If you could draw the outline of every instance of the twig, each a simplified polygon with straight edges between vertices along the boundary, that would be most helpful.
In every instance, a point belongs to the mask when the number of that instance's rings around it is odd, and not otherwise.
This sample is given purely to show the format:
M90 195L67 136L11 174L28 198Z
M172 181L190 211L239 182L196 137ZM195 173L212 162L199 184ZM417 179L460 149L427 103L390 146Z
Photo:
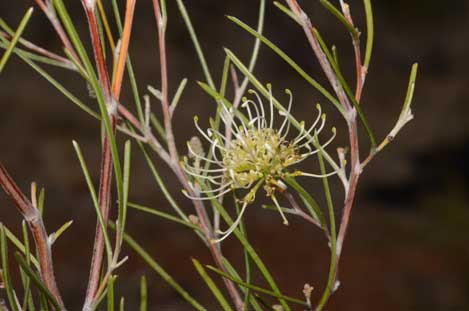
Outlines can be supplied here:
M154 12L158 29L161 75L161 90L162 96L161 100L164 120L165 130L171 162L171 167L187 192L192 196L198 195L190 186L186 175L180 163L172 127L172 117L170 111L168 96L168 86L167 67L166 46L165 33L166 23L160 5L159 0L153 0ZM223 257L219 248L214 244L209 241L214 238L214 233L203 205L200 200L192 200L199 219L201 226L208 241L208 247L218 267L227 273L227 270L223 263ZM228 280L224 280L226 287L238 310L242 310L244 306L242 299L233 282Z
M95 60L97 67L100 84L103 91L111 123L112 132L111 135L115 135L117 111L116 107L117 103L113 98L111 92L111 87L101 43L96 13L96 5L95 1L81 0L88 20ZM99 192L99 202L101 213L106 226L108 222L110 205L112 172L113 165L109 133L106 133L103 144L101 166L101 176ZM104 253L104 236L99 222L96 226L96 231L88 285L83 310L91 310L99 284Z
M288 5L297 17L301 24L308 40L320 64L346 113L346 120L348 128L350 148L351 166L348 182L345 188L346 194L343 212L337 237L336 256L336 260L333 264L336 266L334 279L337 279L338 267L344 240L347 232L359 177L361 173L361 167L359 157L359 151L357 125L357 114L356 110L350 103L349 99L343 89L338 78L334 72L314 33L311 22L296 0L287 0ZM357 83L356 98L358 103L361 96L361 91L363 86L362 73L362 68L359 50L359 47L354 40L356 65L357 71ZM351 21L350 13L346 13L349 15Z
M20 44L27 48L31 51L62 63L67 67L74 70L78 70L77 69L73 63L69 60L61 56L47 50L29 41L22 38L20 38L19 41ZM12 36L6 32L0 31L0 36L1 36L9 40L13 37Z
M51 23L54 29L58 35L64 46L71 54L78 63L80 63L79 58L76 53L76 52L63 27L56 15L53 6L52 1L48 0L34 0L37 4L45 14Z
M58 288L55 278L50 245L45 227L41 216L38 209L36 209L11 178L3 164L0 162L0 184L9 197L13 200L29 227L34 238L38 256L37 256L40 266L40 273L42 280L47 288L54 297L62 310L66 310Z

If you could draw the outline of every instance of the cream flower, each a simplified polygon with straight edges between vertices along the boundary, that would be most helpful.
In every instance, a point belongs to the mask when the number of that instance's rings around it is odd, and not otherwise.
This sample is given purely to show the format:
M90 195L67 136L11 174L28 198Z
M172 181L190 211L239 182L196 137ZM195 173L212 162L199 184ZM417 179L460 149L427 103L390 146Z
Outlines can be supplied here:
M189 198L197 200L210 200L219 198L231 191L238 189L247 189L248 193L243 197L241 210L233 225L225 231L221 231L222 237L214 242L220 242L230 235L237 227L248 205L254 201L256 193L263 184L267 196L271 198L282 217L284 224L289 224L277 200L276 193L284 191L288 188L282 180L287 177L303 176L316 177L323 177L323 175L307 173L291 168L296 164L319 152L315 145L315 139L325 126L326 116L322 113L320 105L317 105L317 117L311 126L306 129L304 121L300 123L300 129L295 137L290 138L291 120L292 94L289 90L285 90L289 97L289 103L287 109L279 110L281 124L279 128L275 127L275 111L272 94L269 86L269 111L266 110L258 93L250 89L248 93L254 95L255 100L243 98L242 107L245 114L236 109L223 107L221 118L230 132L230 135L222 134L211 121L212 126L205 131L199 126L197 117L195 117L195 125L199 132L210 144L210 152L208 156L202 150L200 141L192 139L188 144L189 156L194 160L190 163L186 158L184 164L185 171L194 178L196 183L203 184L206 190L200 191L201 197L192 197L185 193ZM333 136L321 146L323 148L330 144L335 136L335 128L332 128ZM336 174L334 172L325 176Z

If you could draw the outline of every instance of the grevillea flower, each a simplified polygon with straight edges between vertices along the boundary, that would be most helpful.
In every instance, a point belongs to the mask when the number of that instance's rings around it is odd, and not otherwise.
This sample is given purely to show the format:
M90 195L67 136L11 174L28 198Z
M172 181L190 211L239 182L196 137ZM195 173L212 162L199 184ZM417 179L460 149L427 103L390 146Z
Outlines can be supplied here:
M317 117L311 126L305 128L305 122L301 122L296 135L292 137L289 133L291 128L291 110L293 99L292 94L288 89L289 101L287 109L278 110L280 117L280 127L276 127L275 117L276 113L270 86L269 111L265 108L261 99L257 92L249 89L248 93L254 96L255 100L243 98L242 111L224 107L220 116L227 130L222 134L212 119L210 123L211 127L205 131L199 126L197 117L194 118L196 127L200 133L210 144L210 151L207 156L203 151L200 141L194 137L188 145L189 156L193 160L184 159L185 172L194 178L195 182L202 186L200 191L201 197L193 197L185 193L190 198L196 200L210 200L219 198L231 191L241 189L248 191L241 201L242 205L241 211L232 226L225 231L221 231L222 237L214 242L220 242L236 229L248 205L254 201L257 192L262 185L267 196L271 198L282 217L284 224L289 224L278 202L276 194L284 191L288 188L283 180L288 177L304 176L315 177L324 177L324 175L307 173L293 168L298 163L319 152L318 143L315 139L325 126L326 115L322 113L320 105L317 105ZM330 144L335 136L335 128L332 128L333 136L321 146L321 149ZM335 175L334 171L326 176Z

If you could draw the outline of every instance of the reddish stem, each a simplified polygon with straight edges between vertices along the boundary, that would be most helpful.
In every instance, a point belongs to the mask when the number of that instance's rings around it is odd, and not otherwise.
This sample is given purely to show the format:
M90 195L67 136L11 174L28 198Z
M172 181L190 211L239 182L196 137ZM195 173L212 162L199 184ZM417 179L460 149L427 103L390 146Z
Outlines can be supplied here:
M66 310L58 288L55 278L50 245L45 227L41 216L39 212L22 192L10 176L4 166L0 162L0 184L9 197L13 200L23 217L27 223L34 238L37 251L37 255L40 267L40 272L41 278L44 284L54 297L58 304L61 310Z
M42 0L34 0L37 4L45 14L51 23L54 29L58 35L64 46L71 54L79 64L80 60L74 49L72 44L67 35L62 25L56 15L54 9L49 5L52 5L52 1L49 1L49 4Z
M172 168L178 178L186 191L192 196L198 195L190 186L186 175L180 163L172 127L171 113L169 107L168 92L167 62L165 32L165 26L160 5L159 0L153 0L154 11L158 28L160 58L162 105L163 114L166 133ZM223 256L220 249L210 241L214 238L213 230L203 205L199 200L192 200L200 221L201 226L208 241L208 246L217 266L225 272L228 272L223 262ZM233 282L224 278L224 282L237 310L243 310L244 304L236 287Z
M94 55L101 87L104 93L106 103L111 123L112 136L116 130L116 117L117 111L114 106L118 104L113 98L111 92L111 86L104 55L95 11L95 6L91 2L92 7L86 0L82 1L88 21ZM99 194L99 206L105 227L108 222L109 216L111 193L112 170L113 166L109 133L106 133L103 144L101 168L101 176ZM100 224L97 221L94 247L86 296L83 310L90 310L95 300L95 296L99 286L104 254L104 235Z

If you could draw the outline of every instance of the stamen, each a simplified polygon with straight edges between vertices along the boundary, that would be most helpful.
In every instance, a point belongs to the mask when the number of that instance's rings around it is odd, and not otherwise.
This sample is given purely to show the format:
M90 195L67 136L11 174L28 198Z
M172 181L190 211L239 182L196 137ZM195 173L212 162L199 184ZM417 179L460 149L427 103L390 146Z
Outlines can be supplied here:
M226 239L232 232L234 232L240 223L242 219L242 217L248 205L249 204L245 202L237 218L233 224L225 231L221 231L217 232L223 234L224 235L220 238L212 241L213 244L219 243Z
M225 184L222 186L218 188L209 190L199 191L199 193L215 193L220 191L232 185L233 183L234 182L230 182L226 184Z
M273 99L272 88L271 84L267 84L267 87L269 91L269 97L270 115L270 123L269 128L273 128L274 118L274 112Z
M256 113L256 117L253 119L257 119L258 121L257 129L259 130L261 127L260 121L261 119L260 113L256 103L255 102L251 100L248 100L242 105L246 107L246 108L250 105L248 104L252 104L254 108Z
M267 126L267 122L265 116L265 111L262 100L258 93L256 91L252 90L248 90L249 93L254 94L258 101L258 103L261 109L261 115L262 121L261 128L266 128Z
M315 120L311 126L305 134L300 138L295 139L294 143L293 144L295 145L299 143L305 138L309 136L313 129L314 129L321 118L322 114L321 113L321 107L318 103L317 108L318 110L318 114Z
M320 178L329 177L334 175L338 173L335 171L333 171L333 172L325 174L315 174L303 172L299 172L299 176L311 177L316 178Z
M223 195L231 191L232 189L230 188L226 190L222 192L221 192L218 194L213 196L203 197L196 197L189 195L185 189L183 190L182 191L185 196L190 199L195 200L203 201L215 199L222 196Z
M217 164L221 165L219 164L223 163L219 161L214 161L202 156L195 152L194 151L191 146L190 143L187 143L188 150L190 153L192 155L197 158L202 160L206 162Z
M304 158L296 162L294 162L294 164L298 163L302 161L306 158L319 152L319 149L316 148L316 149L310 152L299 155ZM329 145L334 139L336 135L336 129L334 128L332 128L333 135L331 137L327 142L320 146L323 149ZM310 145L309 144L305 147L310 150L312 149ZM306 144L303 144L303 145L299 147L302 147Z
M283 220L283 224L286 225L290 224L286 218L284 213L275 196L276 195L271 195L272 200L276 206Z
M286 137L286 133L287 134L290 127L290 122L289 118L293 100L292 94L288 89L284 91L291 96L290 97L290 98L287 110L286 112L284 111L279 111L280 116L284 116L284 120L279 130L279 136L280 134L282 138ZM283 130L286 125L287 125L287 130L285 134L281 134L283 133Z

